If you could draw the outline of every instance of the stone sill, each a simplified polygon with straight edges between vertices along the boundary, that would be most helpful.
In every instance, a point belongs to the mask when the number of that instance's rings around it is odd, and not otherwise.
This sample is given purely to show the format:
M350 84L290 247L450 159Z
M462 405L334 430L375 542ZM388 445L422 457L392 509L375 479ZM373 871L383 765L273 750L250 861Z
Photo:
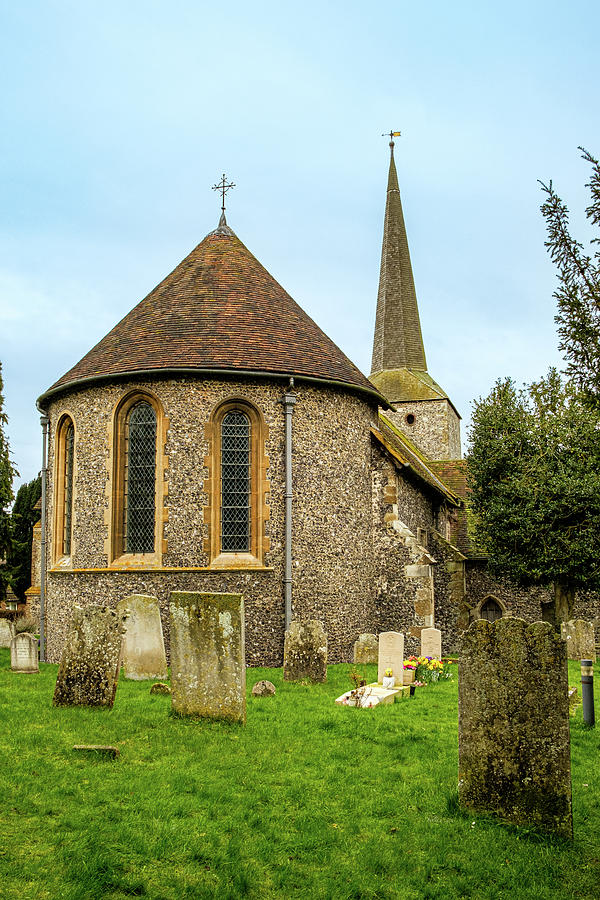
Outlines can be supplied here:
M71 569L53 568L49 570L49 574L73 575L78 574L105 574L110 573L134 575L138 573L148 574L157 573L175 573L198 572L206 573L223 572L275 572L274 566L247 566L239 565L232 567L231 565L227 566L181 567L156 567L151 565L144 568L138 566L134 568L130 566L124 567L86 568L75 568Z

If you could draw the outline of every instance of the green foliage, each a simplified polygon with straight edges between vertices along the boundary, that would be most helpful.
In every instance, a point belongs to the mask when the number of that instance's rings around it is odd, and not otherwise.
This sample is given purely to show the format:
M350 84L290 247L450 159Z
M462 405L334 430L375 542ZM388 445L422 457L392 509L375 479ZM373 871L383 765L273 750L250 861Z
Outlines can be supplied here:
M541 184L547 196L540 209L546 221L548 237L546 245L558 271L559 286L554 295L557 301L558 309L556 317L560 339L559 348L566 353L567 373L577 386L587 394L588 398L600 404L600 251L593 249L586 253L583 244L572 238L569 232L569 222L567 206L556 193L551 181L548 186ZM592 165L591 179L586 186L590 189L591 201L586 210L586 216L593 227L600 227L600 162L581 147L583 158ZM592 245L600 244L600 238L596 237L591 240Z
M9 508L14 496L12 488L13 477L18 474L11 462L8 439L5 434L5 430L8 420L4 410L3 382L2 377L2 367L0 362L0 600L4 599L7 585L10 581L7 568L4 563L10 546L10 515Z
M154 900L190 898L317 898L390 900L529 897L545 900L573 897L596 897L600 874L596 839L600 826L600 785L594 776L599 737L583 727L580 708L571 722L575 843L564 843L531 831L503 826L488 817L464 813L457 804L457 679L418 689L415 696L389 707L359 710L334 706L334 699L347 689L350 665L329 666L327 684L306 685L283 682L282 669L248 669L248 718L246 726L169 717L170 697L149 695L149 683L120 681L114 709L52 708L51 701L57 666L41 664L39 676L10 673L9 652L0 649L0 693L4 722L0 734L2 815L0 819L0 890L3 900L124 900L135 895ZM114 761L73 754L73 744L117 744L121 756ZM251 698L252 685L267 677L278 689L274 697ZM367 680L376 680L376 666L367 666ZM578 679L578 664L571 664L571 681Z
M25 592L31 585L31 558L33 526L40 518L40 512L35 507L41 497L41 475L38 476L18 489L12 511L10 526L10 545L7 557L7 562L15 594L21 600L25 601Z
M471 445L467 461L472 509L477 521L479 539L489 554L491 567L523 584L562 584L569 590L578 587L600 588L600 418L598 412L585 403L570 384L564 384L555 369L546 378L519 391L510 379L497 382L490 395L476 403L470 437Z

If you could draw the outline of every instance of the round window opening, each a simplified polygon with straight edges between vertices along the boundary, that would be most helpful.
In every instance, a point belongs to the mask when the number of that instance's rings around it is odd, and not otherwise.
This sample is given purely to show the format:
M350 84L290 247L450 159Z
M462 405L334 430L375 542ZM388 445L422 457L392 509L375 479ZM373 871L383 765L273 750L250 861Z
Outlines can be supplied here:
M415 415L412 413L408 413L405 418L406 423L411 426L414 424L415 420Z

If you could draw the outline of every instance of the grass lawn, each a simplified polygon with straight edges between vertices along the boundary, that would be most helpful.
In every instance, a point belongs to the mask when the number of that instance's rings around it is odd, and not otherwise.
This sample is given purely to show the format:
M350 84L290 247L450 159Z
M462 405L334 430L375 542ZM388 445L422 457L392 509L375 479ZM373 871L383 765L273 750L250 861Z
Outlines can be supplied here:
M113 711L80 708L52 709L51 702L57 667L42 664L40 676L11 673L8 650L0 651L1 756L0 895L4 900L147 897L156 900L191 898L472 898L596 898L600 896L600 716L597 730L585 729L580 707L571 721L575 842L571 844L461 813L457 806L457 679L418 690L415 699L368 711L336 707L332 700L350 686L348 665L330 666L328 683L314 686L283 683L282 669L249 669L247 727L170 717L170 697L149 695L149 683L120 682ZM71 751L79 743L117 744L121 754L117 761L89 758ZM261 678L269 678L278 689L275 697L251 698L249 689ZM579 684L579 665L570 663L570 684ZM369 680L375 680L376 666L368 667Z

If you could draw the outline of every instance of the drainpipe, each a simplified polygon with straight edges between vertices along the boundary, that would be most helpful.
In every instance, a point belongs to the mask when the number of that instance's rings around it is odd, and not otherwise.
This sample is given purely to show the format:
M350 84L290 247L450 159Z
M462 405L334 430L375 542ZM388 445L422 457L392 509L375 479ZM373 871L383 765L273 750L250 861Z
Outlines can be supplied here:
M49 418L44 414L39 418L42 429L43 444L42 449L42 466L41 477L42 497L41 524L40 597L40 661L45 662L45 605L46 583L46 536L47 530L46 526L47 510L47 447Z
M290 376L288 388L282 399L284 408L285 422L285 530L284 557L284 589L285 611L285 631L289 630L292 619L292 485L292 422L293 408L296 402L296 396L292 393L294 386L294 379Z

